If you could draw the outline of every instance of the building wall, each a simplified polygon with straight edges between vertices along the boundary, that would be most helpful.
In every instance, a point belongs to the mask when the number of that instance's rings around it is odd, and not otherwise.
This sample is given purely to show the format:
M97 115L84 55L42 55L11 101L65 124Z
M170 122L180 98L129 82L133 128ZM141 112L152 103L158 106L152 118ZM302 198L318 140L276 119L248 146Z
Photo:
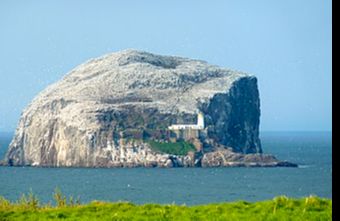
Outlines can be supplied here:
M172 130L176 135L177 139L183 139L187 141L195 138L199 138L199 131L198 129L194 129L188 128L190 129L178 129Z
M196 141L196 144L198 145L195 145L196 149L201 149L201 145L200 147L201 142L199 141L200 131L204 129L204 116L202 113L198 113L197 118L197 124L178 124L172 125L168 127L169 130L176 134L176 139L184 139L185 141L189 141L191 142Z

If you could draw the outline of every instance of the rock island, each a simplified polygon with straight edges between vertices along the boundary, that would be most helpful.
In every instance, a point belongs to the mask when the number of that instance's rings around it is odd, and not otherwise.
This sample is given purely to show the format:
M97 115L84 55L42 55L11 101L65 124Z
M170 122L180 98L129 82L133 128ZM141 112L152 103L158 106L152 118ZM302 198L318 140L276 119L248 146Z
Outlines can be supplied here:
M12 166L73 167L208 167L231 166L296 166L295 164L278 160L273 155L263 154L259 137L260 109L260 101L256 77L210 64L204 61L172 56L163 56L136 50L124 50L87 61L69 72L64 78L43 90L28 106L22 113L16 132L2 164Z

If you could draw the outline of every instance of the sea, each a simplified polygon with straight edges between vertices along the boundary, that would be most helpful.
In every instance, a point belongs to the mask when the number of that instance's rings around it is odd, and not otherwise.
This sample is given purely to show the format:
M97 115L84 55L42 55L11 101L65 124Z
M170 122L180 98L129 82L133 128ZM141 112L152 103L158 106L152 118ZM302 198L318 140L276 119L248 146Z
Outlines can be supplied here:
M190 205L244 200L249 202L272 199L277 196L284 195L290 197L303 197L313 195L325 198L332 198L332 132L261 132L261 140L264 153L274 154L277 158L299 164L298 168L192 168L112 168L108 169L88 168L44 168L22 167L0 167L0 195L12 201L16 201L22 194L32 192L37 195L41 202L51 202L56 188L60 189L65 196L79 197L83 204L94 200L105 201L127 201L138 204L152 203ZM0 158L2 159L12 138L13 133L0 133Z

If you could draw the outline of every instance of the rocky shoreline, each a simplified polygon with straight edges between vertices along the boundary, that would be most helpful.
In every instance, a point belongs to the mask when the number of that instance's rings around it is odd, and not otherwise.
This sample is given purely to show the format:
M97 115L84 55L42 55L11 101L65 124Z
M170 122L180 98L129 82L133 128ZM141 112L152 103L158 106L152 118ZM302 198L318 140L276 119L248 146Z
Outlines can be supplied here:
M114 147L102 149L101 152L96 154L95 164L72 164L72 162L64 164L42 164L39 162L27 163L20 165L16 165L9 161L5 162L5 161L0 162L0 166L21 166L44 167L70 167L115 168L134 168L138 167L155 168L153 167L164 168L191 167L200 167L204 168L215 167L298 167L298 165L290 162L278 160L275 156L268 154L262 154L258 153L252 154L235 153L231 148L221 148L207 153L197 152L190 152L184 156L175 155L156 152L151 149L149 144L141 142L128 142L122 147Z

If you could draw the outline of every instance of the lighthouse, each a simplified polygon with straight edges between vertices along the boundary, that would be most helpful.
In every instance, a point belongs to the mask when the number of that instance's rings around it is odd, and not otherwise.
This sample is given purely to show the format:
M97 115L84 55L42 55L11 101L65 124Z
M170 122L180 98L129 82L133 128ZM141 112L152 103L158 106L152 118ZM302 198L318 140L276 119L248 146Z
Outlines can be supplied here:
M197 116L197 129L201 130L204 129L204 116L202 112L199 112Z
M176 139L181 138L194 144L195 148L199 151L202 149L202 145L200 141L199 142L200 131L204 130L204 115L202 112L198 112L197 115L197 123L195 124L175 124L168 127L169 130L173 131L176 135Z
M168 129L173 130L186 130L190 129L195 130L203 130L204 128L204 116L202 112L198 112L197 117L197 124L175 124L168 127Z

